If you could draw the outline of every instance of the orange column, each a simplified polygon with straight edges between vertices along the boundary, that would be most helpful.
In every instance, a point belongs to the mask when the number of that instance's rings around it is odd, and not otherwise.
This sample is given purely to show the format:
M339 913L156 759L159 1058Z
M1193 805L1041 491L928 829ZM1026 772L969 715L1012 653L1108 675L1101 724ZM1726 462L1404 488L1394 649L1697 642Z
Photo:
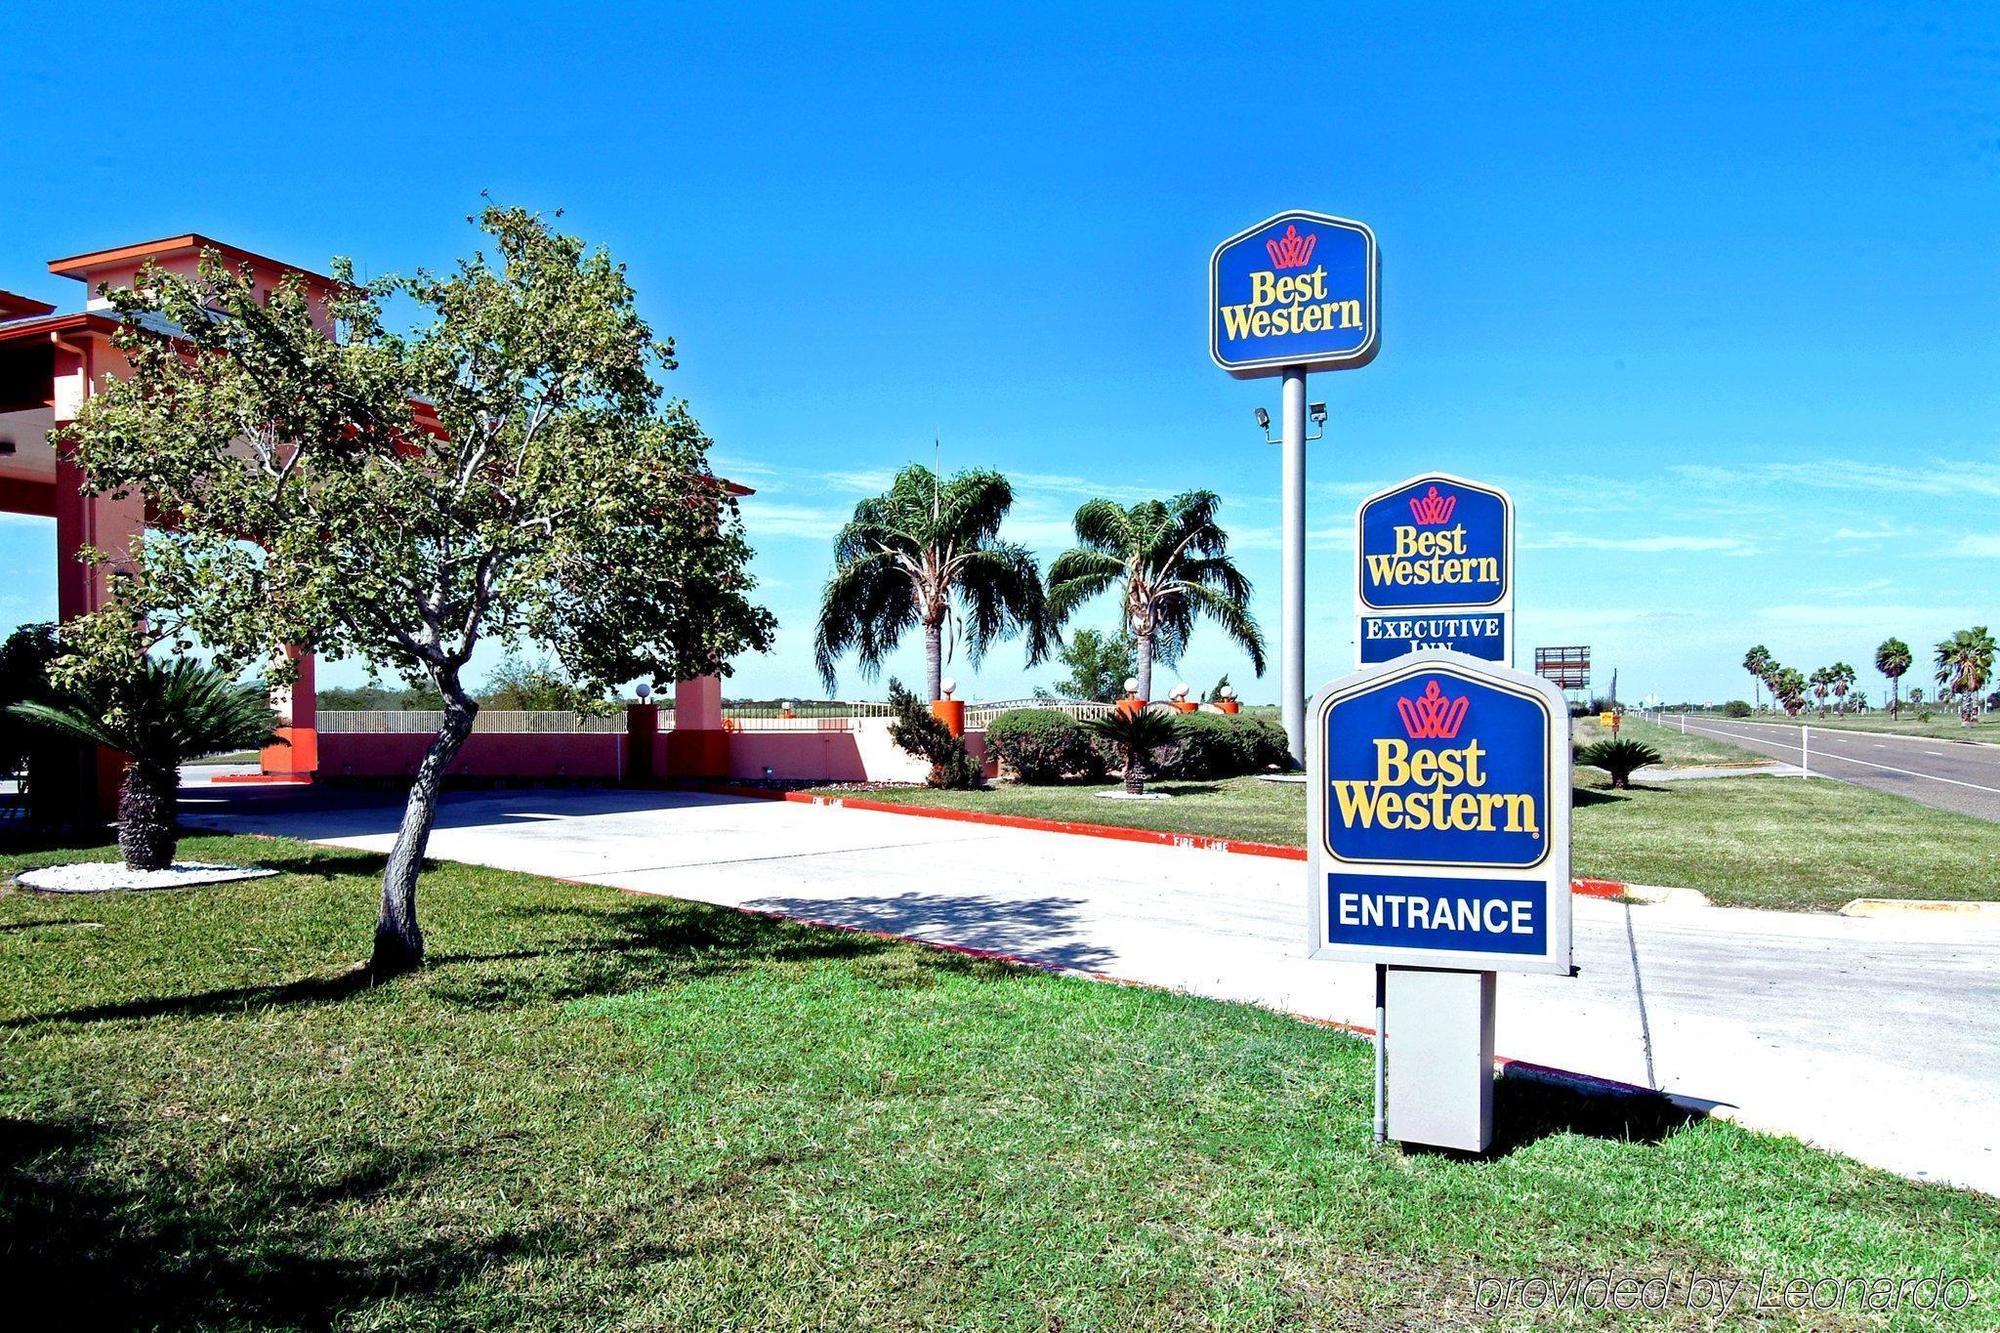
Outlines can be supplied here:
M65 455L57 457L55 507L57 551L57 598L59 619L64 622L99 609L109 602L113 570L131 567L130 544L144 530L144 501L136 493L117 498L87 493L83 471ZM87 819L105 819L114 816L125 762L123 756L99 747L94 757L84 761L71 789L75 806ZM93 382L92 348L58 344L55 355L53 395L58 428L73 420ZM92 547L110 557L107 564L89 564L80 555L84 547Z
M624 778L631 783L647 783L654 778L654 746L658 731L658 705L650 703L627 704L627 751Z
M260 767L266 776L309 781L318 768L316 717L316 658L310 651L291 646L285 652L298 666L298 677L292 685L273 692L273 705L279 716L277 733L287 744L265 747L260 754Z
M724 726L719 677L707 676L676 683L674 726L667 736L665 776L672 778L726 778L729 774L729 736Z
M934 700L930 705L930 710L935 718L944 723L954 737L963 737L965 733L965 722L966 706L964 700L948 699Z

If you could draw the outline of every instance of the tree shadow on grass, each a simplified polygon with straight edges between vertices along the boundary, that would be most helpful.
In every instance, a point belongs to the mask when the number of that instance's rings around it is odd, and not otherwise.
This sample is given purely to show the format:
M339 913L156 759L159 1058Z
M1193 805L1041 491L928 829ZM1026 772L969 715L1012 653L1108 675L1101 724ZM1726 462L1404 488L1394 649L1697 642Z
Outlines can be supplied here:
M596 907L509 907L496 913L503 921L548 922L548 932L511 948L431 951L420 972L380 983L387 994L412 986L433 1002L487 1008L569 1001L660 989L691 980L771 965L862 958L904 946L853 931L831 931L701 904L670 900L623 900ZM50 1024L83 1024L231 1014L266 1008L302 1008L347 1001L370 993L379 983L364 963L280 982L224 987L178 995L148 996L0 1019L0 1031ZM936 953L925 964L940 969L974 971L978 960Z
M967 949L1024 959L1049 966L1090 971L1106 969L1116 958L1115 952L1079 939L1081 899L1049 896L1027 899L1011 899L971 894L931 894L908 892L891 896L828 898L766 898L752 904L755 908L859 930L902 936L914 936Z
M0 1280L18 1308L61 1309L66 1326L85 1328L177 1328L213 1323L239 1327L333 1328L382 1302L448 1300L483 1274L528 1257L541 1264L625 1244L613 1221L557 1212L532 1225L440 1231L356 1222L373 1203L447 1188L468 1166L469 1149L445 1151L354 1146L327 1163L324 1149L269 1152L222 1168L150 1163L141 1171L120 1160L114 1138L120 1127L77 1120L0 1120ZM668 1255L667 1247L650 1243L654 1258Z

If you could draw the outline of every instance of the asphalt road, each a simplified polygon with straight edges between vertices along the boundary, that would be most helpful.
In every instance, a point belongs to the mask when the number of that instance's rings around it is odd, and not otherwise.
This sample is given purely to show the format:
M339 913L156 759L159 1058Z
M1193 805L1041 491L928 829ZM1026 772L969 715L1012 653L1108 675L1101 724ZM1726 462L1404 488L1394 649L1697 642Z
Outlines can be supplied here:
M632 890L751 908L1015 955L1054 965L1365 1026L1372 1018L1373 974L1367 966L1311 962L1303 958L1305 867L1299 862L889 814L686 794L580 789L448 794L441 809L431 855ZM2000 1192L2000 922L1914 917L1880 920L1704 907L1635 906L1584 897L1573 899L1577 977L1502 975L1495 1048L1505 1056L1654 1087L1713 1105L1754 1126L1793 1134L1897 1172ZM218 806L190 800L186 813L203 823L382 851L392 842L401 807L385 800L316 810L289 800L233 798Z
M1810 734L1810 770L1815 777L1829 777L1912 798L1930 806L2000 822L2000 746L1916 737L1858 733L1831 727L1812 727ZM1723 738L1795 765L1805 758L1797 724L1690 718L1686 722L1688 733ZM1662 721L1667 727L1678 727L1679 717L1669 714Z

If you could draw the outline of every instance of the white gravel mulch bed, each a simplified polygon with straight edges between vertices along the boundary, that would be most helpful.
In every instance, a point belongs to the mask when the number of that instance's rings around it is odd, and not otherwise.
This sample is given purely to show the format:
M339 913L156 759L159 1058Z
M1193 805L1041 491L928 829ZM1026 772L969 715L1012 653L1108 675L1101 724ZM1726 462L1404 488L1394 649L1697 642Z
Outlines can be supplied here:
M25 871L15 876L15 882L25 888L54 893L95 893L131 890L160 890L264 877L278 874L275 870L200 862L177 862L165 869L153 871L130 870L120 861L67 864Z

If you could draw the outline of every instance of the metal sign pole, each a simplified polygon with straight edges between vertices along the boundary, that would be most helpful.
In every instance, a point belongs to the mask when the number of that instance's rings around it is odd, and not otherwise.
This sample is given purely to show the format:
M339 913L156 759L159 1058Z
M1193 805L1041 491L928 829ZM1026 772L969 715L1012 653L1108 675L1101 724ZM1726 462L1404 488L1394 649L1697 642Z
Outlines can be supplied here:
M1387 966L1379 963L1374 966L1374 1140L1377 1144L1386 1142L1386 1124L1385 1099L1386 1009Z
M1282 393L1282 628L1281 667L1282 717L1292 760L1303 766L1305 759L1305 572L1306 550L1305 502L1306 370L1296 366L1283 370Z

